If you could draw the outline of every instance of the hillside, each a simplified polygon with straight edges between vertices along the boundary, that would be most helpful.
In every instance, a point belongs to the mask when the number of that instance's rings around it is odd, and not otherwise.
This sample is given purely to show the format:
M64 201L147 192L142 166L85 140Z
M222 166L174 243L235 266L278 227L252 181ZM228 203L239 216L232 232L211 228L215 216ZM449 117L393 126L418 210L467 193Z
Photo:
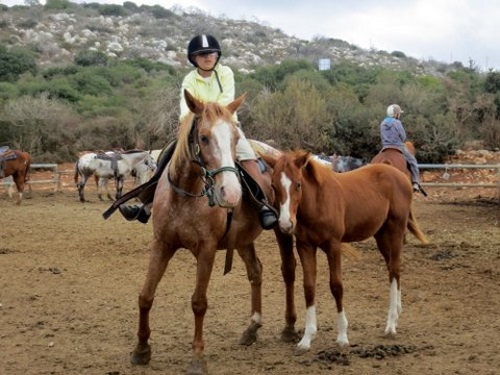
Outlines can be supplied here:
M322 37L309 41L286 35L280 30L256 22L212 17L197 9L170 8L166 9L159 6L139 6L127 1L123 6L92 3L80 5L62 0L49 2L45 7L40 5L7 7L0 4L0 43L12 47L20 46L29 48L37 54L40 68L71 63L76 53L83 50L97 50L121 59L141 57L175 66L186 65L186 47L190 38L196 33L210 33L218 37L222 44L225 62L241 71L249 70L253 67L265 64L274 64L291 57L303 58L316 63L321 59L330 59L332 66L341 61L354 61L363 66L381 66L409 70L419 74L440 75L455 66L433 61L421 61L407 56L401 51L390 52L362 49L338 39ZM58 4L63 4L62 9L50 9L49 4L54 8Z

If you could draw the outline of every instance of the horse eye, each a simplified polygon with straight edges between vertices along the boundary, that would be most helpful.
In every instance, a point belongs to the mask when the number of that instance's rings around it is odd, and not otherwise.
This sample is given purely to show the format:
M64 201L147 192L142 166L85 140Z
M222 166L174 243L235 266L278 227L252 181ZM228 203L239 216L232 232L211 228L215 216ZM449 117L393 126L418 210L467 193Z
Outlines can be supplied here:
M201 142L206 145L209 143L209 138L206 136L201 136L200 139Z
M299 182L298 181L295 185L296 192L297 191L301 189L301 183Z

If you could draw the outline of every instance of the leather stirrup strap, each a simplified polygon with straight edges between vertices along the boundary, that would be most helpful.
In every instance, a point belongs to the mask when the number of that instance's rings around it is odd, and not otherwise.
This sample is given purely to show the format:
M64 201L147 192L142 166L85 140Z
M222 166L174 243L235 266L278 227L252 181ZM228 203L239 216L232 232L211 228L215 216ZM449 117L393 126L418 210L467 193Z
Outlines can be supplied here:
M237 162L237 165L240 171L242 186L249 194L253 205L259 209L263 206L265 206L274 212L278 217L279 215L275 208L268 202L264 193L260 186L248 172L243 168L241 164Z
M227 216L226 229L226 233L224 234L228 236L227 243L228 243L226 251L224 270L224 275L230 272L232 268L234 252L234 248L236 240L236 232L230 232L233 215L233 210L229 210Z

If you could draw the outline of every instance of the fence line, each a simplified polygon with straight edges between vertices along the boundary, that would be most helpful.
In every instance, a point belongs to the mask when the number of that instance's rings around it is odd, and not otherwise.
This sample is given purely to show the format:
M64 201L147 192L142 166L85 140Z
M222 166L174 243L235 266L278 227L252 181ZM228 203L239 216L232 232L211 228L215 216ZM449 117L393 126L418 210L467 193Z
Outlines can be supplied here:
M486 188L496 188L500 191L500 164L418 164L419 170L432 169L442 169L446 171L453 169L491 169L496 172L496 182L490 183L464 183L442 182L423 182L421 186L434 187L471 188L477 187ZM34 180L30 179L28 182L29 191L32 192L32 184L54 184L54 192L61 191L62 187L61 175L73 173L73 171L59 171L57 164L49 164L32 164L30 169L49 169L53 171L52 179L40 180ZM9 187L13 182L11 177L3 178L3 185Z
M27 181L28 188L30 193L32 192L32 184L54 184L54 192L57 192L60 188L60 175L58 171L58 164L47 163L45 164L31 164L30 169L48 169L53 171L53 175L51 179L41 180L31 180ZM3 180L3 184L5 187L9 187L14 183L11 175Z
M496 170L496 182L490 183L463 183L441 182L423 182L421 186L440 187L450 187L459 188L466 187L497 188L500 192L500 164L418 164L419 170L426 169L444 169L446 174L449 169L489 169Z

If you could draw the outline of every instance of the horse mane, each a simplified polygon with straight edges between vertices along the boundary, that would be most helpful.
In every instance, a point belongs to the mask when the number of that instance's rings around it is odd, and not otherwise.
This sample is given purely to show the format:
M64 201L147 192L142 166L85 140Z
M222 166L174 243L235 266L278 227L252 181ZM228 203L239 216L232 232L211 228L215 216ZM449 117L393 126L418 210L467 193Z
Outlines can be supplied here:
M305 170L310 176L316 182L321 185L332 173L336 174L330 167L325 164L323 164L313 158L313 156L311 152L303 150L295 150L290 152L290 156L292 160L294 160L303 157L307 157L307 161L304 165Z
M182 161L188 159L193 159L196 155L192 155L190 144L190 134L196 120L194 113L190 112L188 115L184 116L179 126L177 137L177 144L171 159L170 164L169 171L174 174L181 168ZM233 115L226 107L214 102L205 103L205 104L199 118L200 123L205 124L215 124L217 119L221 119L226 122L229 122L236 126L236 122L233 117Z

